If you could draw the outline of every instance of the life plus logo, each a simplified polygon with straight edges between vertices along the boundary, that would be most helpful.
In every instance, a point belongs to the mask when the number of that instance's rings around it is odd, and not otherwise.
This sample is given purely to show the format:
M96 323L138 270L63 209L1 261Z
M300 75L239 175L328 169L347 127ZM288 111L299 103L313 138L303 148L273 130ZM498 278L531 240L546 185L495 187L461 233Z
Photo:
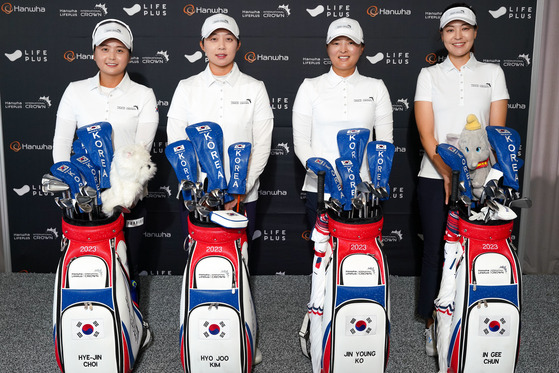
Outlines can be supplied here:
M132 6L127 8L128 7L123 7L123 9L127 15L132 16L138 14L147 17L163 17L167 16L167 3L137 3Z
M386 51L384 52L379 52L372 56L367 56L366 59L372 64L376 64L382 61L386 65L409 65L410 53L406 51Z
M502 6L496 9L487 10L494 19L498 19L502 17L506 19L523 20L528 20L532 19L533 11L533 7L519 6Z
M29 63L46 63L48 60L48 54L46 49L38 49L22 50L18 49L12 52L4 54L7 59L11 62L17 61L21 59L22 62Z
M306 10L311 17L316 17L322 14L328 18L335 18L350 17L350 5L319 5L314 8L307 8Z

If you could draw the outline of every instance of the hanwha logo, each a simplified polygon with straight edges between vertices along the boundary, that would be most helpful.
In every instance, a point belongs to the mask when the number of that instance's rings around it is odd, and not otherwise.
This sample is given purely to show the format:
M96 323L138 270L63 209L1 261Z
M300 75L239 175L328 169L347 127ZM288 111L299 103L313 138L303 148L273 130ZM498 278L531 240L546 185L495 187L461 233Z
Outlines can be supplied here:
M437 55L434 53L429 53L425 58L426 62L427 62L432 65L436 63L438 59Z
M252 52L247 52L244 57L247 62L252 63L256 61L256 55L255 53L251 51Z
M9 14L13 12L13 7L11 3L4 3L1 8L4 13Z
M367 10L367 14L371 17L376 17L378 14L378 7L376 6L370 6Z
M72 51L66 51L64 54L64 59L68 61L69 62L71 62L75 60L75 53Z
M194 5L190 4L188 4L183 8L183 12L189 16L193 16L191 15L195 14L195 9Z
M10 149L15 152L19 152L20 151L22 147L21 148L21 143L18 141L13 141L10 145Z
M309 241L311 236L311 232L308 230L307 230L302 233L302 237L304 240Z

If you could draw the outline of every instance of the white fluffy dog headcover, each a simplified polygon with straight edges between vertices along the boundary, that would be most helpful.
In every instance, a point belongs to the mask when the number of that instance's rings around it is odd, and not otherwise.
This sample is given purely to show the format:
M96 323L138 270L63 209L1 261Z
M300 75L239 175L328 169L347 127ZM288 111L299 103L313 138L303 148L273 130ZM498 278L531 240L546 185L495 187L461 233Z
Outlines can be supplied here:
M142 144L135 144L122 147L116 150L112 161L110 173L110 179L111 187L103 192L101 196L103 212L107 215L112 215L116 206L121 206L128 209L134 206L139 199L143 198L144 189L147 183L155 174L157 169L155 165L151 160L149 153Z

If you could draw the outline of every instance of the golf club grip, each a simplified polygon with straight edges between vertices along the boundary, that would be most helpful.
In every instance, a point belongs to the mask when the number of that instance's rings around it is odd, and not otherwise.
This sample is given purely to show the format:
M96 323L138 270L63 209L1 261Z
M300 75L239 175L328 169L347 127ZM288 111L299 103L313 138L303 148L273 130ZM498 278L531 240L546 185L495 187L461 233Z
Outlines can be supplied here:
M452 170L451 183L450 208L454 210L456 209L458 204L459 184L460 171L458 170Z
M325 180L325 171L319 171L317 174L318 179L317 182L317 211L320 212L324 210L324 202Z

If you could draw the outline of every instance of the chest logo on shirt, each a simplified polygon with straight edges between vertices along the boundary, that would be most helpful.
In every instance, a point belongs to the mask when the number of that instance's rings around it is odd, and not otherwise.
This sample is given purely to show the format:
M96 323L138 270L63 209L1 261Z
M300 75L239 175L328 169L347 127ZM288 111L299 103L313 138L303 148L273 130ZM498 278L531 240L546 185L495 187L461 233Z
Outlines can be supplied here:
M138 111L139 109L140 108L136 105L132 105L134 106L117 106L116 108L117 110L134 111Z
M374 98L372 97L368 97L366 98L356 98L353 100L355 103L359 103L363 102L367 103L368 102L374 102Z
M249 98L248 98L244 100L232 100L231 103L233 105L248 105L252 103L251 99Z
M473 88L491 88L491 83L472 83L469 85Z

